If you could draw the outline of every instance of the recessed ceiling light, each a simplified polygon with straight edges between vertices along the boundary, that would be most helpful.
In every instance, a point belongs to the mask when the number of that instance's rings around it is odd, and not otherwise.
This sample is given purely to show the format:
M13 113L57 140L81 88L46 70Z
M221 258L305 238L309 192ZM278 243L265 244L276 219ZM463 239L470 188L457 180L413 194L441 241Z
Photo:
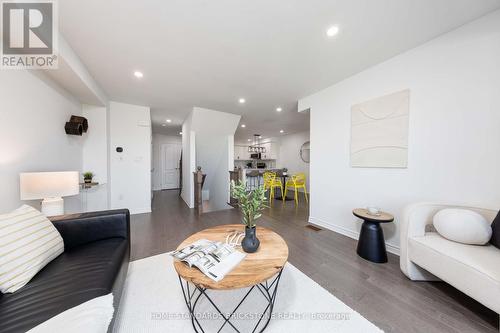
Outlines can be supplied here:
M167 124L168 123L171 123L173 121L170 119L166 119Z
M239 101L240 104L243 104L247 101L243 98L240 98Z
M165 123L160 126L166 127L165 126L167 125Z
M259 139L263 138L261 137L263 136L258 136Z
M249 142L253 141L251 139L247 139L248 143Z
M284 130L280 130L280 133L284 133Z
M142 72L138 71L135 71L134 74L135 77L139 78L143 78L143 76L144 76Z
M332 37L338 34L339 32L339 27L335 25L330 27L329 27L326 32L326 33L328 37Z
M241 127L244 128L247 126L244 124L242 124Z
M182 133L184 132L179 132L180 135L184 134Z
M281 112L283 110L281 109L283 108L280 107L276 108L277 113L278 112Z

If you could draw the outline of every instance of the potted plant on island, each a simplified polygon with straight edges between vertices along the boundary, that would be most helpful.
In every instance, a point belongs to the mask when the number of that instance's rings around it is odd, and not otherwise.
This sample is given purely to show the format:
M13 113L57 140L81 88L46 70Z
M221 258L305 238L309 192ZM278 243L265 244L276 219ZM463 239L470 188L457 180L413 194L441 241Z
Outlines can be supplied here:
M245 226L245 236L242 241L241 245L244 251L248 253L256 252L260 244L260 242L256 235L256 226L255 221L262 216L261 212L266 207L265 202L267 201L264 187L260 186L253 190L248 191L245 184L240 181L237 185L233 180L231 183L231 193L232 197L238 200L238 206L243 216L242 218L242 222Z
M92 183L92 178L93 180L94 174L91 172L85 172L84 174L83 172L84 182L84 183L88 184Z

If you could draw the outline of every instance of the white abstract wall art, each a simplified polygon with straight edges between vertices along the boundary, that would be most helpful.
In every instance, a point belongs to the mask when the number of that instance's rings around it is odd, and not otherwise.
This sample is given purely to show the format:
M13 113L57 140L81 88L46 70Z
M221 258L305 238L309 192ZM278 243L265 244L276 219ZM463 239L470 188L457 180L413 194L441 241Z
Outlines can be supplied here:
M406 168L408 164L408 140L409 118L409 106L410 90L404 90L352 106L351 113L351 167L358 167L401 168Z

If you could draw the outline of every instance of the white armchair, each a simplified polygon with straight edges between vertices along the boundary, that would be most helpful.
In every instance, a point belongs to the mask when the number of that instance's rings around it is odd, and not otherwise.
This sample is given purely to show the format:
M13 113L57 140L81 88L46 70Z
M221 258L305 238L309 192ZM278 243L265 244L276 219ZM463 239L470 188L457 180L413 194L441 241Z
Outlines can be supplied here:
M500 250L490 244L483 246L461 244L445 239L435 232L432 227L433 217L439 210L446 208L462 208L474 211L482 215L491 223L497 214L499 210L448 204L418 203L405 208L401 222L401 246L400 267L403 273L412 280L422 281L443 280L496 312L500 314L500 264Z

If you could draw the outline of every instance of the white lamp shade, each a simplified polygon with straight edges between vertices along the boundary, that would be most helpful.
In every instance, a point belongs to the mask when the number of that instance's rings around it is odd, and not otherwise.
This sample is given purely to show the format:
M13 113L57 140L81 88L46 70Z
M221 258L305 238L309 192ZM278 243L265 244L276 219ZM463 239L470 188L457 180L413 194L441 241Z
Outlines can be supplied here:
M21 200L35 200L56 197L72 196L79 193L79 171L67 171L65 172L48 172L26 173L20 173L20 194Z

